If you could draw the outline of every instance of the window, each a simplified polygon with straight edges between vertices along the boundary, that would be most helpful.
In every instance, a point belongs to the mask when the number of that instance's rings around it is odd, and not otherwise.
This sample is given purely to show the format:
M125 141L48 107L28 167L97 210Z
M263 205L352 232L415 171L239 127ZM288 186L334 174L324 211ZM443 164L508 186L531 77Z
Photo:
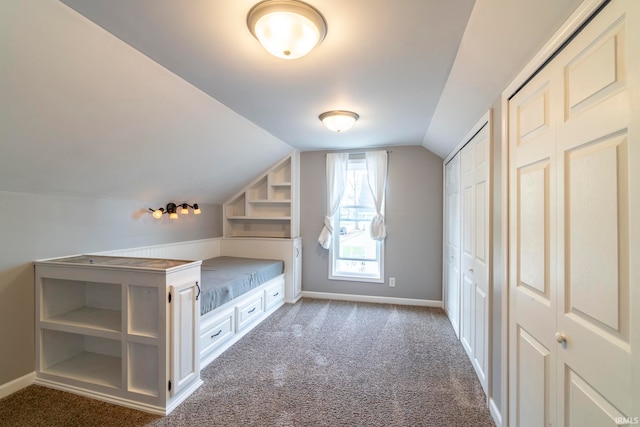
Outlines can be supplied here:
M375 240L371 238L369 230L372 219L376 216L376 206L369 186L366 162L364 158L350 158L348 162L347 177L344 193L337 212L333 219L333 227L330 262L330 279L377 282L382 283L384 279L383 272L383 240Z

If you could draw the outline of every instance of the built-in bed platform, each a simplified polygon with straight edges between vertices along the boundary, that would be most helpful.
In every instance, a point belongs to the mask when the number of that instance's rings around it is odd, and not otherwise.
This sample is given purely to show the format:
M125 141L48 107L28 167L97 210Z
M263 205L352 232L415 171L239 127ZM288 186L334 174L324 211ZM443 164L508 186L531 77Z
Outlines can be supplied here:
M284 303L284 262L280 260L271 260L222 256L203 260L201 268L201 294L200 345L201 367L204 367Z

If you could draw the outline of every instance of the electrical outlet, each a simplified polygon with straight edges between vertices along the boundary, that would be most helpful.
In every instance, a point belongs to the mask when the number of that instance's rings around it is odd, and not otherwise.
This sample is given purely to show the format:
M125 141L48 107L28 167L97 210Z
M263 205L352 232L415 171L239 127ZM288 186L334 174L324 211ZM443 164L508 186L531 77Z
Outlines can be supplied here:
M391 287L395 287L396 283L396 281L395 277L390 277L389 280L389 286Z

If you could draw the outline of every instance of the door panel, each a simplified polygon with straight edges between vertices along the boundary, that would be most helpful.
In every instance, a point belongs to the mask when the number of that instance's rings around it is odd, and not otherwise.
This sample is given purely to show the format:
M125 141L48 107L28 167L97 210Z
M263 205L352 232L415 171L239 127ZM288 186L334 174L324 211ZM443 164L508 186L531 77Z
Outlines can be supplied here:
M488 356L487 358L488 332L488 300L486 291L480 286L475 286L474 316L474 342L473 363L480 380L481 384L486 384L487 378Z
M537 427L549 425L550 413L550 387L553 385L549 382L552 365L550 350L536 339L524 329L519 326L517 336L517 342L515 359L517 360L515 375L518 386L517 391L518 399L516 408L512 416L517 420L513 425Z
M473 183L474 179L474 144L468 143L460 152L461 162L461 264L462 290L461 321L460 339L470 359L474 359L474 334L473 327L474 315L475 281L473 275L475 245L474 240L475 227L474 212L475 208Z
M474 316L474 336L473 359L475 368L486 394L488 390L488 376L489 316L489 276L490 254L489 236L491 232L490 227L490 212L489 207L491 203L489 182L490 174L490 165L488 160L490 156L490 126L488 122L469 143L474 145L474 158L475 164L473 185L474 191L474 249L473 276L475 287Z
M548 199L550 191L549 176L549 158L518 170L518 181L516 185L517 191L519 216L517 224L520 235L518 257L518 268L519 276L517 286L526 288L549 300L549 244L550 240L549 231L549 203Z
M460 338L476 371L485 393L488 387L488 354L489 334L488 330L489 306L489 256L490 216L489 212L490 200L489 176L490 170L489 158L490 154L490 126L487 122L461 151L462 233L462 245L461 268L462 283L461 332Z
M640 294L640 168L640 58L640 1L612 0L557 56L509 102L510 239L510 371L517 374L510 376L510 425L528 424L522 414L546 413L550 415L538 425L589 426L619 425L634 421L639 412L640 388L640 332L631 326L639 324ZM540 401L541 383L549 385L549 399ZM526 367L528 362L534 365L535 375ZM543 373L540 359L547 364Z
M189 282L184 284L170 287L173 296L171 304L171 324L172 328L171 335L172 358L170 376L172 384L171 396L176 394L200 375L199 328L200 303L196 294L196 282Z
M557 58L559 75L564 75L565 117L558 127L557 148L558 158L564 160L558 164L558 198L564 202L558 204L558 252L564 256L558 273L561 286L558 290L558 332L567 338L565 343L557 344L558 396L558 419L571 426L615 424L615 417L637 415L633 400L633 342L630 336L631 314L631 289L630 262L640 262L637 251L633 252L630 245L630 220L640 218L640 211L631 199L638 198L637 183L630 180L629 171L640 166L632 163L631 157L639 142L636 136L634 141L630 98L627 42L630 38L627 31L633 27L628 21L630 16L638 17L639 8L634 1L635 14L626 9L631 3L614 1L602 11L586 29Z
M595 37L587 33L586 37L595 39L580 51L566 64L565 69L566 82L565 87L565 120L598 103L623 87L626 74L626 68L624 62L624 55L625 47L623 19L619 18L610 28ZM571 50L578 50L573 46Z
M445 167L446 223L445 235L446 241L445 248L446 264L445 275L446 273L445 283L446 287L445 292L445 308L457 336L460 337L460 227L460 156L456 155Z
M460 340L470 359L473 359L473 338L472 336L473 332L472 328L474 315L473 311L474 307L472 303L474 295L474 285L471 277L463 273L461 303L461 317Z
M620 305L628 303L628 285L626 269L619 270L626 263L621 263L621 255L625 258L629 255L625 244L621 245L620 238L627 235L626 196L620 193L618 183L627 184L626 167L620 168L620 163L626 163L626 138L616 138L616 140L582 146L567 153L565 175L565 192L569 197L565 200L567 215L565 226L567 245L566 300L569 311L614 330L620 332ZM619 218L625 220L619 225ZM621 294L625 294L625 298L621 299Z
M614 427L619 425L615 420L624 416L621 412L614 407L601 395L573 371L569 371L566 380L566 384L568 400L567 404L565 422L565 426L596 427L605 427L609 426Z
M555 147L557 115L558 84L551 80L550 71L542 70L531 82L510 100L509 107L510 170L509 217L509 257L511 261L509 272L510 326L509 370L516 375L510 375L510 426L548 426L550 421L555 419L555 400L550 396L556 381L554 342L556 303L555 291L556 255L555 247L556 191L554 186L556 171Z

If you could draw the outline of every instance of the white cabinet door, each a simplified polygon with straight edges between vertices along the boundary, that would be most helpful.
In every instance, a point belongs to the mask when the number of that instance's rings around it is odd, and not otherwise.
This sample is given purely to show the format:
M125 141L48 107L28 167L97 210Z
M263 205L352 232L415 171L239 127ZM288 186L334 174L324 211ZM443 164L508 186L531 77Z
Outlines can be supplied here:
M445 166L445 219L446 223L445 230L445 289L444 294L445 308L456 335L460 337L459 327L460 323L460 154L458 154Z
M188 282L183 284L170 286L172 298L170 303L171 319L171 368L170 375L171 387L170 392L171 396L177 394L182 388L190 383L200 375L199 329L200 302L199 298L200 290L198 282Z

